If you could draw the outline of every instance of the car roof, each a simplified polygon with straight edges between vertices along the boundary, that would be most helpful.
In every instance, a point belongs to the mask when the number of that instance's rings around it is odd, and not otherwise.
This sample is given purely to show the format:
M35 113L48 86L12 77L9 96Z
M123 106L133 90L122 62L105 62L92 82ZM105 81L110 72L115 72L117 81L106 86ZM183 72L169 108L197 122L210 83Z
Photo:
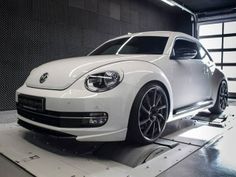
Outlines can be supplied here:
M111 40L127 37L142 36L157 36L170 37L175 38L180 37L184 37L190 39L194 41L197 41L197 39L187 34L181 32L169 31L149 31L145 32L131 33L129 33L126 35L120 36L116 38L115 38Z
M147 31L147 32L129 33L125 35L120 36L109 40L105 42L96 48L95 50L101 46L105 43L118 39L124 38L128 38L136 36L152 36L167 37L169 38L164 51L163 54L167 54L171 53L171 48L173 44L173 41L175 41L175 39L180 38L188 39L199 44L199 41L195 38L187 34L181 32L169 31ZM91 54L93 52L92 50Z

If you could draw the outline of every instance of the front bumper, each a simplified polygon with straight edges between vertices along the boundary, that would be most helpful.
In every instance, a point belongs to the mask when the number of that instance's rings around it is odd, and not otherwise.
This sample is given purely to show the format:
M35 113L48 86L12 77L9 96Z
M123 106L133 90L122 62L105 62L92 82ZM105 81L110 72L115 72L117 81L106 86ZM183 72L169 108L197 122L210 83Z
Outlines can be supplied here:
M107 123L108 118L108 114L104 112L60 112L44 110L36 110L28 109L31 107L25 108L24 105L20 102L18 102L17 105L17 114L29 120L48 125L65 128L83 128L100 127Z
M18 105L18 96L21 94L30 95L36 97L41 97L45 98L45 112L39 112L30 110L17 106L18 112L18 119L28 124L38 127L67 134L76 136L76 139L80 141L120 141L125 140L126 136L128 121L131 107L135 95L132 94L132 89L125 88L126 92L122 91L123 86L119 85L121 89L115 89L102 93L94 93L84 90L70 88L62 91L38 89L28 87L24 85L16 91L16 101ZM90 126L82 124L91 118L90 113L103 113L104 116L109 118L104 123L99 126Z

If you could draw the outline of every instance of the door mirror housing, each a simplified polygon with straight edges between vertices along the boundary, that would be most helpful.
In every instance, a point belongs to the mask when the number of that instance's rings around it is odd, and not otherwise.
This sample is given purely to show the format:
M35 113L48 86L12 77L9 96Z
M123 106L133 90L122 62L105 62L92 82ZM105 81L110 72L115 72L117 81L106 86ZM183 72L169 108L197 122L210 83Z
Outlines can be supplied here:
M181 60L194 59L196 57L198 53L197 54L197 50L188 48L181 48L173 50L171 59L177 60Z

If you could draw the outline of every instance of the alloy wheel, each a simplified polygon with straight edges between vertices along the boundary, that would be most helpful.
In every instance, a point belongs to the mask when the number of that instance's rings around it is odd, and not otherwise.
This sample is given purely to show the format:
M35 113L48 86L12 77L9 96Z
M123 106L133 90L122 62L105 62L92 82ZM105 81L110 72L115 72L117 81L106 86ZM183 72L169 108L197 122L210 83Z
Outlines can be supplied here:
M227 84L224 82L222 82L220 89L219 96L220 108L223 110L227 107L228 103L228 91Z
M164 91L159 87L153 87L146 92L143 97L140 104L139 109L138 115L139 125L140 130L144 138L148 140L148 141L152 141L159 137L163 130L165 126L166 121L168 117L168 100L166 95Z

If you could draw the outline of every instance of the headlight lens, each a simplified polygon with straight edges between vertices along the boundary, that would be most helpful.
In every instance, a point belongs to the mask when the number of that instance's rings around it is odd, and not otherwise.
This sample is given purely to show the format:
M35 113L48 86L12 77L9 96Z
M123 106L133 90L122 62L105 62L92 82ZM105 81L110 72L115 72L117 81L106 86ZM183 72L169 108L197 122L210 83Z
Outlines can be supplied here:
M120 74L118 72L114 71L108 71L104 72L95 74L92 74L87 77L85 81L85 85L88 90L94 92L103 92L111 89L115 87L120 83L121 79Z

